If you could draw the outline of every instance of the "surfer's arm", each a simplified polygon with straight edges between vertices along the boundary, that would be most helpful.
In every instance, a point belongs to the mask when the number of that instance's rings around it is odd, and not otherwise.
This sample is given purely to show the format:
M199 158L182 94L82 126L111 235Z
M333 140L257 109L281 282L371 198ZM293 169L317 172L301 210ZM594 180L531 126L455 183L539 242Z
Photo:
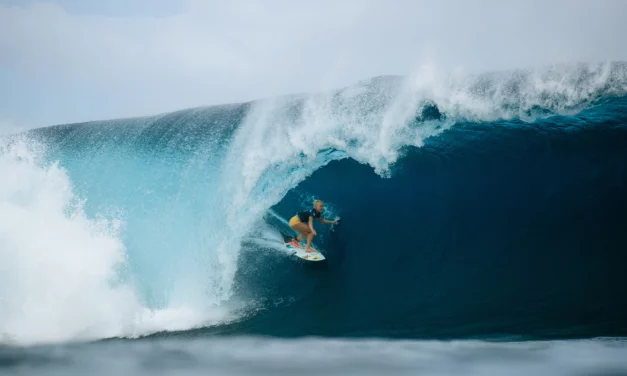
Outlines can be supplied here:
M316 232L313 225L313 216L310 216L309 219L308 224L310 228L312 233L315 235L316 235Z

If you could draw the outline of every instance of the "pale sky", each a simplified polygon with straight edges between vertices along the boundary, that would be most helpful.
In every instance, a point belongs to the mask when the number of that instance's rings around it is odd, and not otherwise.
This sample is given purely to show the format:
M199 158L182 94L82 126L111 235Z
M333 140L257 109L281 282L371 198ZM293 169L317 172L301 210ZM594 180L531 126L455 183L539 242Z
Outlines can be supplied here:
M0 0L0 134L20 129L64 123L157 114L191 107L244 101L293 93L311 92L336 88L378 75L410 74L423 64L435 65L444 71L459 69L474 72L506 69L539 67L549 64L584 62L627 61L627 0L467 0L451 1L389 0L279 1L263 0L207 1L195 0L116 0L98 1L76 0Z

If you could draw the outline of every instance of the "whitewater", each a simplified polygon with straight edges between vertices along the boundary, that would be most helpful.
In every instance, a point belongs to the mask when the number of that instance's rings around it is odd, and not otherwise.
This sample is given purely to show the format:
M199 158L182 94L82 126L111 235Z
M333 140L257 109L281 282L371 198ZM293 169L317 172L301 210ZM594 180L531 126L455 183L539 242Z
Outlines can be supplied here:
M0 342L4 346L36 346L22 355L26 362L49 345L116 338L114 342L95 344L107 354L118 354L130 340L140 353L165 338L162 346L182 346L190 360L209 347L218 359L222 347L242 341L244 358L251 356L256 340L238 335L260 334L282 337L372 337L380 339L355 345L340 339L332 346L365 346L367 353L390 345L400 365L418 360L401 354L413 346L447 370L459 348L477 352L485 367L495 367L493 351L530 354L547 351L549 363L561 369L563 347L592 348L612 363L625 352L621 339L549 344L512 344L514 350L496 350L487 342L440 343L419 341L478 338L505 341L626 336L625 303L616 297L626 291L617 268L622 259L619 231L627 179L624 152L627 81L627 65L620 63L567 65L472 75L443 73L428 65L408 77L375 77L332 92L287 96L244 103L196 108L153 116L52 126L0 137ZM317 240L330 262L318 270L298 262L262 239L276 237L289 217L316 198L327 200L328 216L341 215L341 224L322 229ZM538 266L535 251L540 243L551 270ZM541 209L554 205L555 213L583 214L557 218ZM520 252L512 245L534 238L539 240ZM570 260L557 262L562 246L571 253ZM473 222L484 225L482 238L471 231ZM388 338L412 339L418 342L386 343ZM586 313L575 312L587 300L592 308ZM288 346L290 340L274 339L273 346ZM305 338L303 346L327 346ZM598 258L586 252L595 241ZM339 358L330 371L342 373ZM575 286L585 276L590 279L586 287ZM357 251L373 261L358 261ZM497 291L498 278L508 291ZM600 213L586 211L594 202ZM374 211L372 226L365 213ZM572 229L567 238L560 225ZM312 362L324 354L314 351ZM534 368L523 360L525 372ZM236 334L222 340L217 334ZM521 306L509 302L516 295ZM234 372L225 362L223 372Z

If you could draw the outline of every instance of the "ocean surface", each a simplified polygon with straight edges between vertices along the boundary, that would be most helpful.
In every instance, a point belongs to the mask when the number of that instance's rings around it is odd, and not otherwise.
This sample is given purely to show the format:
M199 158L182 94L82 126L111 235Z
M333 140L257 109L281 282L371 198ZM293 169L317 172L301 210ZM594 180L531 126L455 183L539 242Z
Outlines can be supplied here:
M331 92L280 97L244 103L189 109L147 117L52 126L0 137L0 374L289 374L466 374L627 375L627 65L619 62L595 65L570 65L469 75L442 75L426 69L408 77L380 76ZM292 257L281 244L282 234L291 234L286 222L298 211L310 207L314 198L326 201L325 217L342 219L335 225L316 224L318 235L313 242L328 259L321 264Z

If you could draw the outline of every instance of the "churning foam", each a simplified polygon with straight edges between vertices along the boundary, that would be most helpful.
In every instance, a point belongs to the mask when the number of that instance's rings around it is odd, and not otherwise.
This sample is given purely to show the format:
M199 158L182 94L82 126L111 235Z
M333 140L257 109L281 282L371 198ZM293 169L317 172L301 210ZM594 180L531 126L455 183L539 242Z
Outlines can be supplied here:
M578 112L595 100L607 95L624 95L627 91L627 66L619 64L549 66L538 70L500 72L478 75L445 73L427 64L408 77L381 77L364 81L341 90L298 98L277 98L255 102L239 130L239 136L233 145L238 152L238 167L243 173L244 179L240 196L245 198L270 171L295 171L309 163L317 164L315 160L322 150L337 150L361 163L368 164L381 176L388 176L390 167L399 159L401 147L410 146L421 147L425 139L438 134L457 123L466 121L487 122L517 118L527 121L554 114L570 115ZM432 105L443 117L423 118L421 110Z
M37 148L31 143L20 141L0 149L0 175L2 179L0 186L0 343L24 344L102 338L116 336L134 336L160 330L184 329L220 319L221 312L212 311L213 318L181 306L158 310L147 310L138 300L129 281L124 281L119 273L125 266L125 246L120 240L121 222L99 218L88 218L82 209L81 201L74 195L71 183L65 171L55 163L44 165L39 162Z

